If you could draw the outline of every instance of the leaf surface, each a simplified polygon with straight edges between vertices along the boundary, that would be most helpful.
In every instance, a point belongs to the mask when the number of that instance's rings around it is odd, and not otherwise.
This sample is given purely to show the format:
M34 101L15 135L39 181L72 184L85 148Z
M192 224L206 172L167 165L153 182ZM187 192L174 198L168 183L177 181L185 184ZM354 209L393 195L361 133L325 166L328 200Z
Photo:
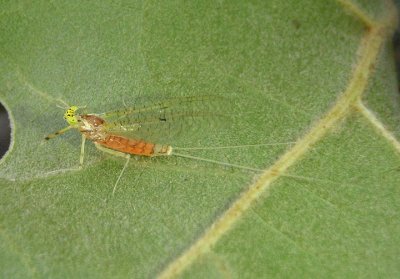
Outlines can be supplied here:
M400 109L392 54L388 40L396 24L396 11L391 2L351 1L258 1L230 3L222 1L181 2L177 1L157 2L145 1L87 3L74 1L31 3L27 1L4 3L0 20L1 35L0 100L10 112L13 130L12 146L0 163L0 264L3 277L83 277L87 278L132 277L245 278L278 277L395 277L399 272L400 198L398 184L400 177ZM152 102L183 96L219 96L224 100L206 110L216 114L230 115L223 125L201 125L189 128L167 142L176 147L215 147L292 142L287 145L262 145L246 147L179 151L185 154L261 170L257 172L174 156L131 160L112 196L112 190L126 161L100 151L87 142L83 170L78 170L81 135L75 130L46 142L43 137L66 126L63 116L62 100L70 105L86 106L86 113L100 113L129 107L143 100Z

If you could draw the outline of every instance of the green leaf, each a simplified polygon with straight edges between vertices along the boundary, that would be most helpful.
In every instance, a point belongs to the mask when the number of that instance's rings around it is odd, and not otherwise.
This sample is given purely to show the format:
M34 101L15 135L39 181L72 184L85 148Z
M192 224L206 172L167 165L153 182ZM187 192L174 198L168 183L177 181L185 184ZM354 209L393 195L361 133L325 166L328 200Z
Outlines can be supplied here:
M390 1L315 1L289 1L205 1L195 2L167 1L156 3L146 1L114 2L6 2L2 4L0 47L0 100L7 108L12 121L12 146L0 163L0 269L3 277L49 277L120 278L177 277L199 278L220 277L252 278L265 277L395 277L400 271L398 263L400 236L400 196L398 184L400 177L400 104L389 38L396 24L396 10ZM98 151L91 142L87 143L83 169L78 170L81 135L75 130L46 142L43 137L66 126L61 99L70 105L86 106L86 112L97 113L123 108L144 100L154 101L183 96L220 96L225 98L212 108L215 113L229 114L229 120L221 127L212 122L185 130L178 137L162 142L181 147L217 147L256 144L248 147L178 151L189 155L261 170L257 172L213 163L174 156L131 159L113 194L113 188L126 160ZM288 145L264 145L262 144L294 142Z

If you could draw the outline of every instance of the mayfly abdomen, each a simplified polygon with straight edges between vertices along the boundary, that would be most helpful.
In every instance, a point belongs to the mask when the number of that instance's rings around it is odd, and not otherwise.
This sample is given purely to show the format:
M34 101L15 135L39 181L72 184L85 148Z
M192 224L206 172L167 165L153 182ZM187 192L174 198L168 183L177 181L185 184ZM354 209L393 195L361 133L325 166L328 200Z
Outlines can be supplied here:
M96 141L98 143L110 149L130 154L150 157L155 156L170 155L172 151L171 147L167 145L163 145L157 144L152 143L141 140L130 139L122 136L114 135L108 135L104 140Z

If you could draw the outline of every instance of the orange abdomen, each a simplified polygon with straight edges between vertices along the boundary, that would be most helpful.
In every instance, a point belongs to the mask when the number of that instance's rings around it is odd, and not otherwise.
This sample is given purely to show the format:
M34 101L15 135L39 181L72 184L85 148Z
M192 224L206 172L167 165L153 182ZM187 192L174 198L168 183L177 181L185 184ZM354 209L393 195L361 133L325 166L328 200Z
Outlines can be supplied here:
M171 149L169 146L156 144L151 143L140 140L131 139L121 136L113 135L109 135L103 140L96 141L96 142L108 148L125 153L134 154L132 155L149 156L166 155L170 155Z

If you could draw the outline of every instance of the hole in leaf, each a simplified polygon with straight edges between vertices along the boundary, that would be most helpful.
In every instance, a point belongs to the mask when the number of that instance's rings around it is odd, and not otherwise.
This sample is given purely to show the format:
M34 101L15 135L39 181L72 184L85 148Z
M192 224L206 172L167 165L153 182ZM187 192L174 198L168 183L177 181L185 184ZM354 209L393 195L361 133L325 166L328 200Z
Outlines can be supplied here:
M11 133L10 122L7 111L6 110L4 106L0 103L0 158L2 158L9 148L10 144Z
M394 55L396 67L397 74L398 88L399 93L400 91L400 28L398 28L395 32L393 37L393 41Z

